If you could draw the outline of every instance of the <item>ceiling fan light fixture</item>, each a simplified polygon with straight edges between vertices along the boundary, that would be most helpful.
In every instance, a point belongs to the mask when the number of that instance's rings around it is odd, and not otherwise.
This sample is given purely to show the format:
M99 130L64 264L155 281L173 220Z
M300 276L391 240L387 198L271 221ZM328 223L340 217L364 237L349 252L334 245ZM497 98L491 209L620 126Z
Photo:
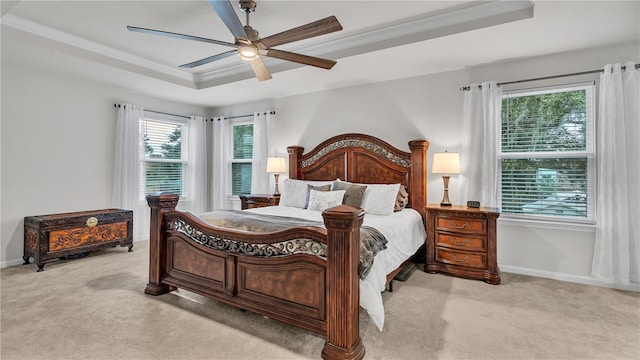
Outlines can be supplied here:
M258 55L258 51L256 47L251 45L240 45L238 49L238 56L244 60L254 60Z

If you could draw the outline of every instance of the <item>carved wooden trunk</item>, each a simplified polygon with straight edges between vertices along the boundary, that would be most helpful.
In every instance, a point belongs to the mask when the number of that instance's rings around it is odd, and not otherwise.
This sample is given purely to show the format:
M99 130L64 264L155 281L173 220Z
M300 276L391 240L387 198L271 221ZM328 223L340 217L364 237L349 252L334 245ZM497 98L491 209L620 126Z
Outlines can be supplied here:
M131 252L133 245L132 237L133 223L133 212L129 210L115 209L105 209L90 211L24 217L24 264L29 264L29 258L33 257L38 267L38 271L43 271L45 263L63 257L75 256L108 247L121 246L128 246Z

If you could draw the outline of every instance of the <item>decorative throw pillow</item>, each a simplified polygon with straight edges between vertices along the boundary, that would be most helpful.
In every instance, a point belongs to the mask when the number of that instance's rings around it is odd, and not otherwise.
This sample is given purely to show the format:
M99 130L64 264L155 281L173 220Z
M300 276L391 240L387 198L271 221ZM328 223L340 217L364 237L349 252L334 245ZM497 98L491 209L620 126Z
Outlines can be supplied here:
M409 195L407 191L407 189L405 185L400 185L400 186L396 199L395 205L394 207L394 211L400 211L405 208L408 203L409 199Z
M279 206L287 206L301 208L305 208L307 200L307 187L309 184L317 186L322 185L331 184L331 181L309 181L286 178L281 183L281 196Z
M341 205L346 190L330 191L324 191L310 190L309 204L307 209L317 211L323 211L328 208L336 206Z
M365 192L368 186L365 185L360 185L354 184L347 182L337 180L333 182L332 190L346 190L342 204L352 206L360 209Z
M367 184L367 187L362 204L362 207L365 211L365 213L376 215L388 215L393 214L400 184Z
M326 192L331 190L332 184L320 185L309 185L311 184L307 185L307 190L305 198L305 203L304 208L306 209L308 206L310 196L310 192L311 190L315 190L319 191Z

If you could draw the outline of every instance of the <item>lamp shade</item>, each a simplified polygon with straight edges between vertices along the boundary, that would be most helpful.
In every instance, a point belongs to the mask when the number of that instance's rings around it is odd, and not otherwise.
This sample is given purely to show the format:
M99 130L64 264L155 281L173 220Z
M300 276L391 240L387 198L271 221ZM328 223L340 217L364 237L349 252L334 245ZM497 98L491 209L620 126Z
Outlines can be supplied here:
M269 157L267 160L267 167L266 171L269 173L281 173L286 172L286 165L285 160L284 158L276 157Z
M458 153L451 153L445 152L443 153L435 153L433 157L432 173L437 174L460 174L460 161Z

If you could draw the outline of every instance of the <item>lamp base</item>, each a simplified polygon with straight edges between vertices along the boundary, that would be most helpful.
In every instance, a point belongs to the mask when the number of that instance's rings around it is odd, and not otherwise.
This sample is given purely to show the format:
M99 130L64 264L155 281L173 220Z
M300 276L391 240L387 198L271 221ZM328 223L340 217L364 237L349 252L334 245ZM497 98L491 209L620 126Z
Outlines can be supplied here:
M279 183L279 174L277 173L274 174L275 180L275 191L273 195L280 195L278 183Z
M448 188L449 180L450 176L443 175L445 176L442 176L444 184L444 193L442 202L439 204L442 206L452 206L451 201L450 203L448 192Z

